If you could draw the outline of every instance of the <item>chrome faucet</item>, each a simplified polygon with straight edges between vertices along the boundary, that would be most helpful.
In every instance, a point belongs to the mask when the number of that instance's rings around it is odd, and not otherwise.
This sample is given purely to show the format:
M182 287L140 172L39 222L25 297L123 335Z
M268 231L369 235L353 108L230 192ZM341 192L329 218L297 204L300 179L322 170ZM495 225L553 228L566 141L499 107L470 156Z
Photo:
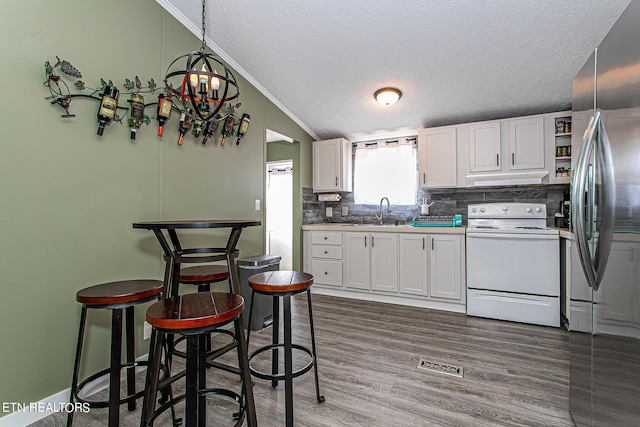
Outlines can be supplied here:
M378 219L381 225L383 224L383 210L382 205L384 200L388 201L387 202L387 212L390 213L391 213L391 208L389 200L387 197L383 197L380 202L380 212L379 217L376 213L375 218Z

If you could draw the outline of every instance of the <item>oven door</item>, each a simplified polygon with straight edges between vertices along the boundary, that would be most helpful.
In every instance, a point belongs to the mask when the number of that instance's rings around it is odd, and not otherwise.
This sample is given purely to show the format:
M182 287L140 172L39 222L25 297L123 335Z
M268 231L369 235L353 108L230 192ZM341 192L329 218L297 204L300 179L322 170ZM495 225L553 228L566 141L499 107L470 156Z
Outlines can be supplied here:
M559 279L559 240L558 235L508 233L473 233L467 233L467 287L473 289L518 293L532 295L559 296L560 292Z

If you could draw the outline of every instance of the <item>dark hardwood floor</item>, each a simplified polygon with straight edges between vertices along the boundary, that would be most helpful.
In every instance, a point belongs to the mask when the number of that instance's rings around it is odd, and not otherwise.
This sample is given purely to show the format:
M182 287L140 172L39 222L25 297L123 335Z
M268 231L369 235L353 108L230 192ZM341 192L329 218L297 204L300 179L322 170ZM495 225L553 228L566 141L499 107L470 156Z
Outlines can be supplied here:
M568 333L565 329L529 325L469 317L462 314L339 298L313 294L313 302L321 392L327 400L321 404L316 401L312 371L294 380L295 422L298 426L574 426L568 409L569 395ZM256 379L254 389L259 426L284 426L284 383L273 389L269 382ZM296 296L294 300L294 339L304 344L310 343L305 296ZM230 405L214 398L209 398L208 425L232 425L229 414L233 408L220 412L220 405ZM95 409L87 414L75 414L75 426L106 426L106 409ZM463 376L459 377L417 368L420 359L463 368ZM208 375L211 385L239 389L238 377L212 368ZM271 327L251 334L250 348L254 349L270 341ZM121 426L139 426L139 406L133 413L121 406ZM64 425L65 417L57 413L32 425L40 427ZM172 425L167 413L156 422L157 426ZM266 370L266 361L258 360L251 365ZM223 357L231 364L235 361L231 352ZM304 355L300 354L298 364L306 363ZM181 386L175 386L174 394L180 393ZM175 366L179 369L181 361L176 358Z

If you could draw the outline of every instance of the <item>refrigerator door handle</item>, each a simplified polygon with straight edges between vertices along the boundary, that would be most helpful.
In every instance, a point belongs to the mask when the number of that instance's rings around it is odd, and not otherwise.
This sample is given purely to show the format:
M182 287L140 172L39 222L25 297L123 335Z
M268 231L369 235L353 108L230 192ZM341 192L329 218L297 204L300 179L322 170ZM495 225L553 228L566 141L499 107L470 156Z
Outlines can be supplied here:
M594 257L594 261L596 276L596 280L594 286L594 290L598 290L605 272L613 238L615 211L616 191L614 171L613 163L609 139L605 128L604 121L600 118L598 128L598 137L596 147L596 155L600 160L602 167L600 171L601 184L602 188L599 207L600 218L599 229L599 235Z
M589 199L587 192L587 185L589 168L588 164L592 153L596 135L596 127L600 117L600 113L596 111L595 116L591 117L587 128L584 134L582 146L573 183L572 194L572 216L574 227L577 252L589 286L593 288L596 281L595 267L591 258L588 246L589 237L586 225L586 221L591 221L591 218L585 218L586 204L585 198Z
M574 209L576 246L587 281L588 285L597 291L604 275L613 237L613 223L615 212L615 181L609 140L599 111L595 115L590 121L586 131L573 185L572 192L572 205ZM588 243L595 235L594 225L596 215L600 218L597 242L593 256L589 249ZM595 204L595 182L596 172L599 176L601 181L599 204L596 211ZM596 161L592 166L589 162L595 150ZM596 171L598 162L601 167Z

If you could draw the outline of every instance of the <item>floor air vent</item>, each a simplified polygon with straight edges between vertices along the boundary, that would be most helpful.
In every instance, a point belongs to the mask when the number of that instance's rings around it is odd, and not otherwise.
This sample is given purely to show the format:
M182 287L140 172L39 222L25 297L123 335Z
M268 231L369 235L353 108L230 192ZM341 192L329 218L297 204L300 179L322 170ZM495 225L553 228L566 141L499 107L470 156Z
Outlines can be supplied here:
M417 368L440 373L441 373L458 377L463 377L463 368L447 364L436 362L431 361L423 359L420 359Z

